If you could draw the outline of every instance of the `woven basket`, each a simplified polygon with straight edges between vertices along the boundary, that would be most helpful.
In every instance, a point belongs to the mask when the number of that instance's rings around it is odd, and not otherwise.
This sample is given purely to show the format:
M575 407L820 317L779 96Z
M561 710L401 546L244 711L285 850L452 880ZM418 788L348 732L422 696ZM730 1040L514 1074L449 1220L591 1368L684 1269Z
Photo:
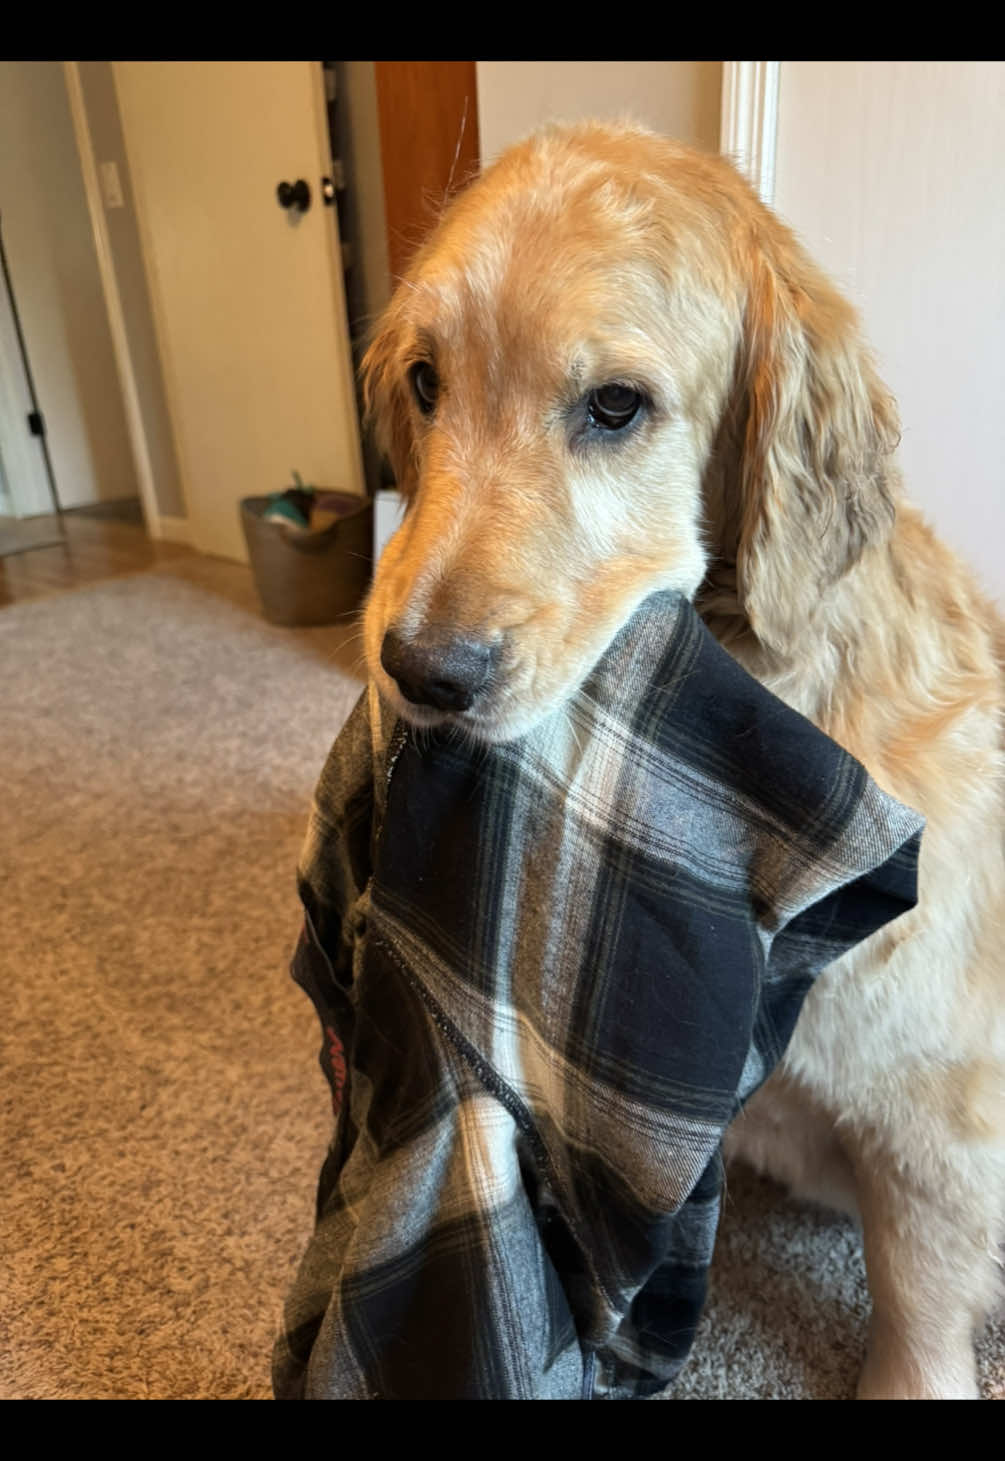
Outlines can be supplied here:
M266 618L273 624L290 627L326 625L345 620L359 608L369 585L372 567L373 502L348 493L326 494L326 506L332 505L340 515L332 525L317 533L297 533L276 522L263 520L269 497L249 497L241 500L241 517L254 577Z

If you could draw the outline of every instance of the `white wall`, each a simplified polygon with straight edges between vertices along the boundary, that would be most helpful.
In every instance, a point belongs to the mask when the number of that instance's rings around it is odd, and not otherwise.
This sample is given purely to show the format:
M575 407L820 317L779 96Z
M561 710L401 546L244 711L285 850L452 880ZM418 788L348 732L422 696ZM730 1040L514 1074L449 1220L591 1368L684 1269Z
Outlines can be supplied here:
M0 62L0 196L4 241L61 501L65 507L137 495L137 483L61 62L4 62ZM43 499L35 510L51 511L51 504Z
M775 206L859 307L886 380L898 397L904 426L900 457L910 494L949 543L971 560L990 591L1005 603L1005 192L1005 64L998 62L783 62L781 69Z
M626 117L708 151L718 151L722 62L696 61L478 61L477 66L478 109L482 163L487 166L504 148L545 122Z

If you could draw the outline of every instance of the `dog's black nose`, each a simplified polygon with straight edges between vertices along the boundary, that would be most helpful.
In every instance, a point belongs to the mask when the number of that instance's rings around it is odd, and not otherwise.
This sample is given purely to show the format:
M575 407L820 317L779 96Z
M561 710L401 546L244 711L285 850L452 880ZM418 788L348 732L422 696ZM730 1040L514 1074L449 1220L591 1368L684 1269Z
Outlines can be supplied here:
M414 703L445 711L462 711L468 709L487 682L499 655L499 647L448 629L433 627L406 641L391 628L384 635L381 652L381 665L397 683L404 697Z

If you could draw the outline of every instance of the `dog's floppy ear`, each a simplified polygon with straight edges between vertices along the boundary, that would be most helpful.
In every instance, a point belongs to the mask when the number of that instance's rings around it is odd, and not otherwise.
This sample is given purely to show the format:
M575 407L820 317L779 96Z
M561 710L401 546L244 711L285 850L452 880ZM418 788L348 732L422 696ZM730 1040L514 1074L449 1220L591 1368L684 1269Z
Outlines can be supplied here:
M890 534L895 510L887 458L899 440L896 405L877 377L859 332L854 310L779 227L779 240L771 250L752 246L740 371L741 399L746 405L745 426L741 420L737 537L737 581L741 606L759 640L782 653L791 647L827 589L859 559L866 547Z
M409 500L417 487L418 467L408 387L400 357L399 330L392 300L364 357L361 367L365 419L374 425L377 444L389 459L398 491Z

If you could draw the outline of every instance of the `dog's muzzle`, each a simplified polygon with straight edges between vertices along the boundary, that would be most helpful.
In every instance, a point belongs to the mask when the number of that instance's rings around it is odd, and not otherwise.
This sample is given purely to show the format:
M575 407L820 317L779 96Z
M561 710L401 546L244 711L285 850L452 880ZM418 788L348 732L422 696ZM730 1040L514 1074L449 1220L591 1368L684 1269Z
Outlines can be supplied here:
M383 639L380 658L383 668L396 683L402 695L412 703L446 712L461 712L470 708L481 691L485 689L501 654L501 644L493 644L440 627L429 627L410 639L405 639L392 629L388 629Z

